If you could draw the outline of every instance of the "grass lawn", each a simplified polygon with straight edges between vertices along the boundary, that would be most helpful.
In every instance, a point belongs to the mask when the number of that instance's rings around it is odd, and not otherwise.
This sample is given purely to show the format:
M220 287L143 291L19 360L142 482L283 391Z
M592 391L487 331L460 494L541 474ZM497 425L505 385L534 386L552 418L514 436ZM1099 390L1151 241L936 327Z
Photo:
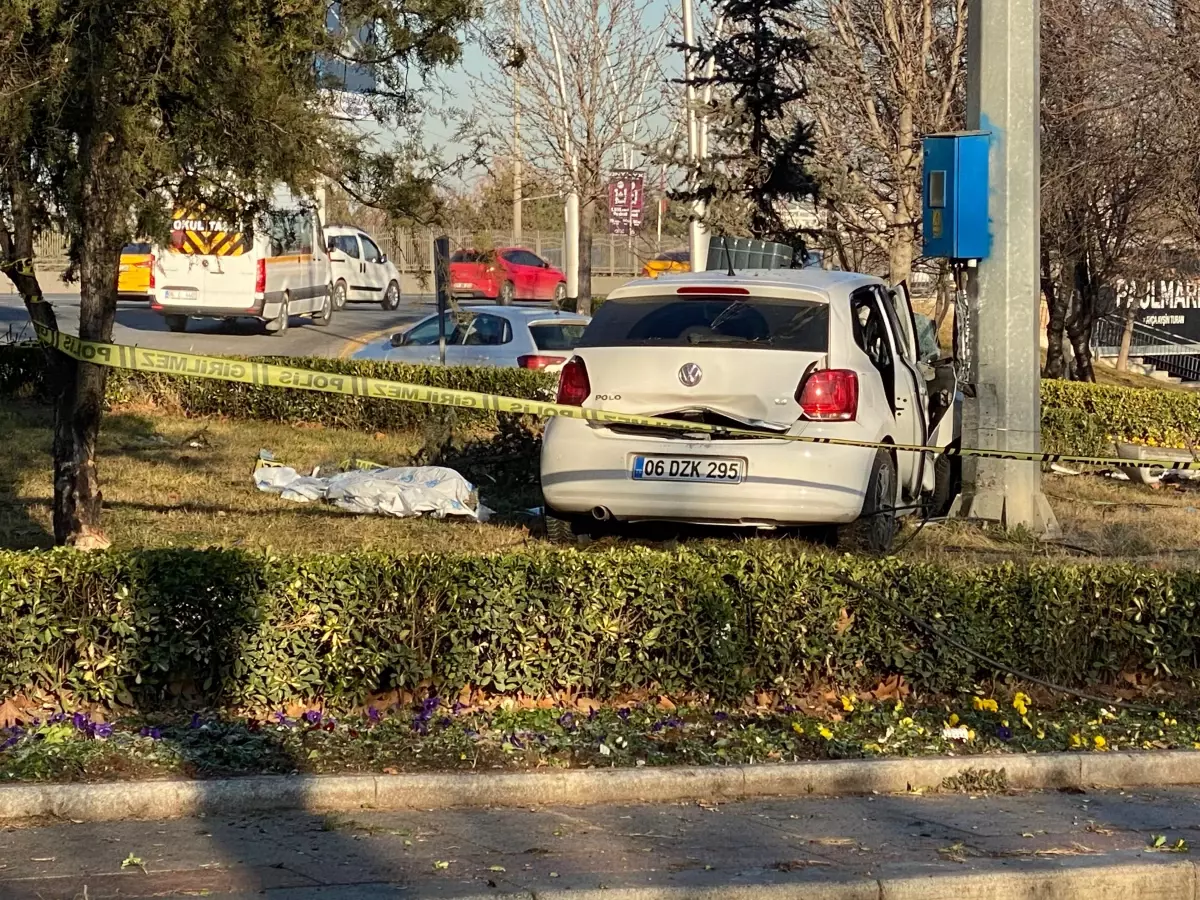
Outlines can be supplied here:
M265 447L302 472L320 463L358 457L386 464L407 464L421 443L419 435L374 435L353 431L255 422L187 419L151 411L120 410L106 415L99 440L98 464L104 502L104 529L116 548L180 546L232 546L288 552L369 548L391 551L497 549L523 544L529 530L511 525L478 523L452 519L398 519L381 516L357 516L323 504L295 504L257 490L250 475L259 450ZM51 546L51 414L47 408L15 405L0 413L0 548L19 549ZM480 490L485 504L489 500L486 488Z
M103 526L114 547L230 546L291 552L376 549L394 552L497 550L534 542L527 517L501 515L485 525L465 521L358 516L321 504L297 505L256 490L250 475L259 450L265 447L300 470L354 456L392 465L409 464L422 442L421 434L371 434L339 429L211 419L189 419L148 409L121 409L107 415L100 436L98 462L105 506ZM1029 535L961 522L932 524L913 536L912 518L897 542L901 557L953 565L1044 558L1075 559L1130 559L1153 565L1194 565L1200 557L1200 485L1153 488L1091 475L1046 475L1044 488L1064 533L1060 542L1042 542ZM15 406L0 413L0 548L23 549L51 546L50 412L41 407ZM753 532L694 528L641 528L624 530L618 539L657 544L667 541L753 536ZM481 498L491 508L513 511L540 503L535 489L523 488L515 495L479 476ZM792 534L767 534L768 539L792 540Z

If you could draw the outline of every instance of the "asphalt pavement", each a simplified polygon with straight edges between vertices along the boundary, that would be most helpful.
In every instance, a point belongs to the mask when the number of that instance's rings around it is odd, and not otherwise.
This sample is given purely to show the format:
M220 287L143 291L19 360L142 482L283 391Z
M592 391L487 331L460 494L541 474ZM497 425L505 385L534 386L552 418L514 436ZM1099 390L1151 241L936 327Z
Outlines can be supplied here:
M1172 887L1195 878L1185 852L1200 826L1200 788L1176 788L1142 791L1041 792L983 796L956 794L777 799L750 802L464 810L392 813L363 810L343 814L219 815L169 821L52 824L0 831L0 897L7 899L173 896L323 898L535 896L706 897L812 897L819 898L1116 897L1120 872L1135 872L1144 897L1186 896ZM1034 889L1033 881L1055 883L1055 890Z
M330 326L317 326L307 316L292 316L288 331L282 335L267 334L263 323L250 319L240 319L231 324L209 319L192 319L185 333L170 333L162 316L150 310L145 302L119 301L113 336L114 342L147 347L219 356L223 355L348 356L373 339L379 339L434 310L433 295L404 295L397 311L385 311L376 304L349 304L342 310L335 312ZM28 316L18 293L0 292L0 341L9 335L17 339L34 337ZM79 319L79 294L57 293L46 295L53 306L62 330L77 335Z

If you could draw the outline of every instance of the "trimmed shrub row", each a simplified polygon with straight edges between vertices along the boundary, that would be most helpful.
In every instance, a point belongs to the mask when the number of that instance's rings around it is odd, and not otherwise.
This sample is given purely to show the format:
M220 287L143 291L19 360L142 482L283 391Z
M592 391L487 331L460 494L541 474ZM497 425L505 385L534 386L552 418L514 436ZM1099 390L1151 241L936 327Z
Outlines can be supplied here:
M732 547L553 549L485 556L440 554L391 556L369 553L282 558L237 551L175 549L84 554L68 551L0 553L0 699L25 689L67 690L82 698L156 706L185 694L191 702L262 707L302 698L349 704L376 690L425 685L444 693L464 686L541 695L568 688L604 698L631 688L703 693L737 699L752 690L830 680L857 685L897 672L924 688L959 688L994 674L967 654L924 635L889 605L861 595L834 579L838 572L859 580L983 654L1042 677L1078 686L1136 669L1187 677L1197 672L1199 572L1142 570L1126 566L1002 566L967 571L801 552L792 545L761 542Z
M370 431L384 431L415 427L443 414L443 408L418 404L330 394L321 392L264 387L178 376L110 370L107 394L110 403L144 403L169 409L177 409L187 415L210 415L241 419L311 423ZM254 357L251 361L290 365L323 372L346 374L528 399L553 399L556 382L555 375L520 369L449 367L321 358ZM38 347L0 348L0 396L46 400L48 393L43 353ZM496 413L456 408L455 422L496 424Z

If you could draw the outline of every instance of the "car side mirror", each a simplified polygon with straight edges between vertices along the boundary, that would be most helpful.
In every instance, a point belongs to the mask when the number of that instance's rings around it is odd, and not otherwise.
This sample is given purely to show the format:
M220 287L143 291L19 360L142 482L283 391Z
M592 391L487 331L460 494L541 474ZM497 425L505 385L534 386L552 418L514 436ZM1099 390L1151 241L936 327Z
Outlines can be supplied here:
M408 333L404 332L393 333L390 342L392 347L398 347L406 345L409 343Z
M326 249L328 253L334 253L337 249L336 243L330 240L327 244Z
M388 258L386 254L380 254L378 261L381 264L385 264L388 262Z

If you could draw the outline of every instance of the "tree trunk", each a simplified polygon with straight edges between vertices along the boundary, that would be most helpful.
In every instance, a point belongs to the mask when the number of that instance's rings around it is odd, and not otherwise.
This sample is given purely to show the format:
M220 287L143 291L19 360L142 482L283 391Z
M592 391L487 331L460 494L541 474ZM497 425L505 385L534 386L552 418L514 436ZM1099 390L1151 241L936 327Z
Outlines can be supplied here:
M1067 368L1064 350L1064 341L1070 296L1070 292L1061 290L1054 277L1049 252L1043 249L1041 256L1041 281L1042 291L1046 298L1049 313L1047 327L1047 358L1042 377L1057 379L1066 378Z
M911 274L914 250L913 243L913 236L911 230L905 227L896 227L891 234L889 248L889 280L892 285L896 285L908 279Z
M1074 268L1076 309L1067 322L1067 332L1074 356L1074 367L1073 378L1078 381L1095 382L1090 342L1098 307L1098 291L1089 271L1088 260L1085 256L1076 260Z
M54 527L56 541L83 549L100 549L110 544L100 528L102 500L95 460L95 448L102 417L107 368L81 362L73 364L57 402L54 447ZM109 143L102 141L80 149L89 162L82 190L81 239L79 245L80 289L80 339L110 343L117 302L116 278L122 242L118 211L113 210L105 188L112 181L108 171Z
M592 254L595 210L596 204L593 191L587 191L588 198L580 203L579 263L578 268L578 297L576 305L576 312L590 316L592 308Z
M1131 305L1125 312L1124 319L1125 319L1116 367L1119 372L1128 372L1129 355L1134 331L1135 317L1135 308Z

